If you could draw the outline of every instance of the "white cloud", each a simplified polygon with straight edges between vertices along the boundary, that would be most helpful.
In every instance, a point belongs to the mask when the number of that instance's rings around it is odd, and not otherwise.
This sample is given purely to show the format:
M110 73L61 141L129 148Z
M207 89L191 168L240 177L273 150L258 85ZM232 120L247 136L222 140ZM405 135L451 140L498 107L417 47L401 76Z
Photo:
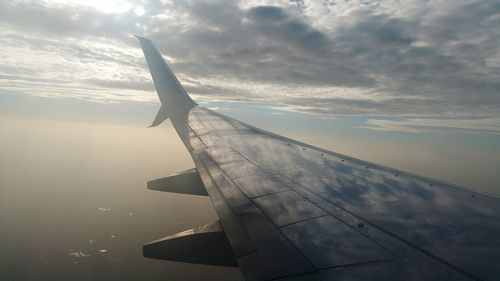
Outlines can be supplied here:
M369 119L367 122L370 126L364 128L385 131L414 132L437 131L445 131L449 130L481 134L487 133L490 134L500 134L500 118L496 117L494 118L461 118L451 119L429 118L412 118L400 120Z

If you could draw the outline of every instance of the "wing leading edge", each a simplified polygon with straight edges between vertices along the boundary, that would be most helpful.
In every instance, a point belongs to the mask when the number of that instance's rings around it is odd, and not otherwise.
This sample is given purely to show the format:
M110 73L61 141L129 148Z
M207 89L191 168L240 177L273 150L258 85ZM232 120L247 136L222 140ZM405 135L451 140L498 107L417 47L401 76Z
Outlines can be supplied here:
M288 139L256 128L196 105L189 97L152 43L146 39L139 37L160 99L167 106L172 123L192 156L198 174L220 219L220 227L233 251L235 260L246 280L474 280L500 280L500 270L495 261L500 261L500 200L463 188L341 155Z

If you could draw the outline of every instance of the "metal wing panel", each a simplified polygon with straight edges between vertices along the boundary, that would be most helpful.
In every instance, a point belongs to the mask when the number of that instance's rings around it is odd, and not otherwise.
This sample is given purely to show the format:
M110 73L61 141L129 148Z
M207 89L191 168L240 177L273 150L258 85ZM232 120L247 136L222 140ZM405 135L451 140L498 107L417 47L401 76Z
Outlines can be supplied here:
M319 196L370 222L374 225L418 248L453 265L471 272L478 272L478 276L499 276L498 268L491 266L490 258L497 258L500 247L498 236L500 232L498 200L485 197L474 192L460 189L443 184L438 184L428 180L399 173L392 173L349 161L334 164L330 161L322 161L323 165L331 167L331 173L324 173L318 168L316 178L302 173L284 171L285 175L302 186L307 186ZM489 201L497 201L496 205ZM314 169L314 165L308 166ZM497 251L491 249L496 247Z
M326 212L292 190L289 190L259 197L253 200L272 222L279 227L296 223L302 221L304 221L322 216L327 216Z
M207 190L207 191L220 219L220 222L237 257L250 253L256 250L255 246L252 242L241 224L229 206L226 199L219 190L217 184L207 170L206 166L210 166L210 164L207 160L209 159L205 152L198 152L196 153L192 153L193 159L197 167L198 172Z
M369 224L363 219L356 217L328 201L311 192L304 188L281 176L277 175L276 178L282 182L285 183L298 193L324 210L351 228L375 243L379 245L394 255L400 257L411 257L418 256L419 252L411 247Z
M254 198L288 190L288 187L278 182L271 179L268 175L264 174L253 175L246 177L238 178L234 180L234 181L247 196L251 198Z
M457 271L441 265L435 261L423 258L410 258L408 259L396 260L388 262L363 264L355 267L344 267L325 270L320 271L320 277L322 281L349 281L370 280L383 281L404 280L411 281L434 280L470 281L475 279L468 277Z
M235 243L235 253L238 259L238 263L248 280L266 280L294 274L299 274L315 270L312 265L269 220L239 189L232 181L225 176L218 166L206 152L200 152L194 157L197 167L202 167L199 171L203 181L208 181L207 190L213 202L227 236L231 244ZM230 223L224 222L230 219Z
M347 226L338 220L331 216L324 216L312 220L308 220L284 227L283 231L288 238L312 261L317 268L325 268L387 260L396 259L397 257Z
M197 107L191 110L188 122L195 135L201 139L212 159L223 174L260 212L260 221L254 225L265 224L276 229L282 234L286 230L278 228L283 225L290 225L287 237L300 252L307 257L307 247L298 246L306 234L298 224L311 224L315 215L299 215L291 210L297 205L292 199L289 203L277 194L294 194L309 202L327 214L325 219L340 223L360 235L362 243L373 243L382 248L382 255L375 257L385 259L392 255L397 257L424 256L433 260L432 267L438 264L460 274L478 279L500 277L500 270L491 264L491 260L500 258L500 200L471 191L319 149L268 133L202 108ZM313 262L316 269L334 263L322 252L323 257L321 262L309 255L307 262ZM359 252L355 247L348 250L344 257L358 257ZM328 227L319 227L317 236L329 231ZM244 227L250 237L250 228ZM243 200L228 196L232 200ZM241 263L242 268L248 263Z

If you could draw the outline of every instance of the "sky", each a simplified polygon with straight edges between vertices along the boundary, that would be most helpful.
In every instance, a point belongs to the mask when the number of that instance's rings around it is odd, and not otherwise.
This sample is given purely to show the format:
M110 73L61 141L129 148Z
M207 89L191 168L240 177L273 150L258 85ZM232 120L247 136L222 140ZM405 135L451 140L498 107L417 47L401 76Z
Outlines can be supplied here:
M370 127L383 130L405 130L419 128L460 128L498 134L500 130L500 81L497 76L500 71L500 4L493 0L448 1L391 0L267 1L242 1L224 0L210 1L120 0L80 1L47 0L41 1L19 0L9 1L1 0L0 5L0 51L3 55L0 65L0 90L22 94L59 98L74 98L106 103L124 101L156 101L138 41L129 34L138 34L152 39L167 59L185 87L198 100L232 100L271 103L286 110L323 115L373 115ZM375 116L383 115L407 116L402 120L380 123ZM468 119L464 122L443 121L435 116Z
M143 35L154 42L189 93L199 104L258 127L326 149L500 196L500 28L500 3L488 0L454 1L415 0L257 1L74 0L0 1L0 249L0 279L23 280L210 280L241 280L239 270L143 259L141 249L142 244L176 232L210 223L217 219L209 199L149 191L144 187L147 181L192 168L193 163L168 120L156 128L148 128L160 106L139 43L131 34Z

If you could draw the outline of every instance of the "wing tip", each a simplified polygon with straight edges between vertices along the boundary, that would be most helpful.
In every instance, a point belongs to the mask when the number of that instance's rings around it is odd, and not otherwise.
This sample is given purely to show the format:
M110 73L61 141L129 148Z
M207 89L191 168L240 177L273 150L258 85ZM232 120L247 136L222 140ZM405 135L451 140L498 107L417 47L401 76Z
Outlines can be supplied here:
M130 34L131 37L134 37L138 39L141 43L143 42L147 42L151 43L152 41L149 39L140 35L136 34Z

